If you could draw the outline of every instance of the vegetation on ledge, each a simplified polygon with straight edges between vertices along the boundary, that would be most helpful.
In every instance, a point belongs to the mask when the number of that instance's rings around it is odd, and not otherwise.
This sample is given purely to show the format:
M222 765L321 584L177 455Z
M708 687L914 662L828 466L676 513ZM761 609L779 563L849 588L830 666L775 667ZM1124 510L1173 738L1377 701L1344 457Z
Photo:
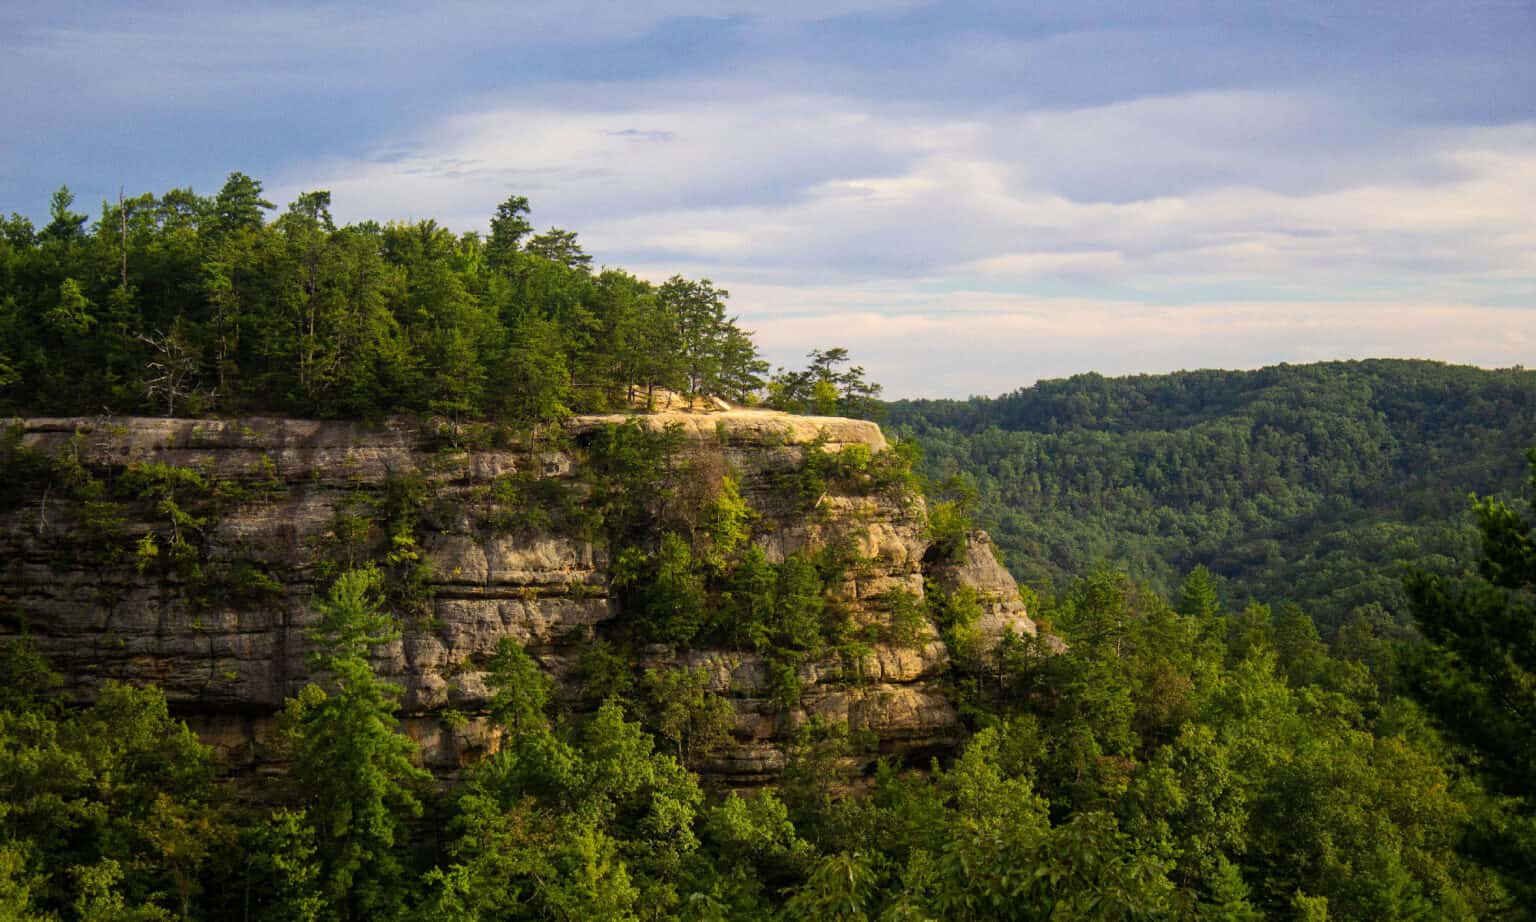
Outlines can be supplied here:
M626 407L658 388L749 404L765 397L787 410L863 414L873 409L878 389L840 348L814 352L806 371L781 371L772 382L750 334L726 310L728 292L708 281L673 277L658 286L614 267L596 270L573 232L555 228L536 233L527 199L512 195L495 210L488 236L453 232L435 222L334 224L328 191L304 192L271 222L260 182L235 172L213 198L182 189L105 204L93 225L64 187L53 196L50 222L40 229L18 214L0 221L0 415L275 413L307 418L373 418L389 414L439 415L454 420L492 418L534 426L578 412Z

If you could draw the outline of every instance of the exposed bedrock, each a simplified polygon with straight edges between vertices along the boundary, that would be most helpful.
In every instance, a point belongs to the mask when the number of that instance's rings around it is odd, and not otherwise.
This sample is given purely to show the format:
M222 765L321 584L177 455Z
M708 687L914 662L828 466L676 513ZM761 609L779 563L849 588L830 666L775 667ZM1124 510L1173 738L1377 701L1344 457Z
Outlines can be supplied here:
M105 486L103 496L124 496L121 479L130 467L156 464L197 472L203 487L181 487L175 501L200 522L174 525L152 496L89 509L89 499L42 487L0 509L0 634L26 630L82 701L109 679L158 684L193 728L238 766L261 769L277 710L307 682L307 633L316 621L309 602L342 552L348 527L367 528L376 542L391 484L407 477L424 487L411 532L431 578L415 609L402 615L402 637L376 651L375 671L402 687L401 728L419 742L427 765L450 772L495 747L494 731L485 716L487 663L504 637L516 638L555 679L561 696L577 698L573 666L583 647L597 637L623 637L628 616L610 586L610 550L602 531L570 524L594 490L586 442L596 430L623 417L579 417L569 423L564 437L501 448L477 445L411 423L377 425L276 419L186 420L127 418L14 420L32 457L70 457ZM827 592L858 626L889 623L892 595L971 586L983 604L982 633L1035 633L1012 579L998 563L984 533L973 533L961 562L929 563L926 508L905 486L870 489L837 480L812 497L798 478L809 452L880 451L888 446L874 423L744 410L705 414L661 413L639 418L646 427L678 426L683 444L668 468L683 495L693 482L731 474L755 514L750 537L771 562L841 544L853 562ZM799 665L800 701L789 708L773 696L765 660L753 651L635 646L641 666L703 668L712 689L730 699L737 712L733 743L701 760L699 769L728 785L772 781L799 726L818 716L874 739L879 753L920 756L955 743L960 721L941 684L949 653L930 623L902 642L872 642L856 656L830 655ZM166 563L173 530L195 551L195 569ZM164 550L148 562L134 550L151 534ZM513 483L513 495L492 490L497 483Z

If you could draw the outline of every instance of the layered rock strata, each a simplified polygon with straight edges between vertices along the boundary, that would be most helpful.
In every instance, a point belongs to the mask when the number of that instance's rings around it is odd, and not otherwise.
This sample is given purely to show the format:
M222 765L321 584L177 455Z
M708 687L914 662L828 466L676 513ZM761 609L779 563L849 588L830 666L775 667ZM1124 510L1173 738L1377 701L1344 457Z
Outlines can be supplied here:
M487 663L504 636L516 639L575 698L574 663L593 638L623 635L627 614L610 588L610 550L602 535L565 526L536 507L555 500L577 508L592 492L584 445L599 428L636 417L580 417L533 447L466 447L457 435L405 423L379 425L291 420L33 419L11 421L12 441L33 459L64 459L94 481L101 496L121 496L124 472L150 464L197 474L173 499L193 521L174 522L155 495L114 504L50 486L16 491L0 512L0 633L27 631L79 700L87 700L109 679L159 685L192 727L238 767L262 767L277 710L306 683L307 632L316 624L310 601L333 567L347 528L377 529L381 498L404 477L427 491L411 536L432 577L417 606L402 617L403 635L375 655L375 671L402 687L402 729L417 740L429 767L450 772L495 747L494 731L485 715ZM735 410L717 413L664 413L638 417L643 426L680 431L683 445L669 467L681 491L729 471L755 513L751 537L771 562L841 543L854 562L828 592L858 624L879 626L890 619L888 602L898 590L920 599L928 579L950 590L970 584L986 602L986 631L1035 631L984 536L971 541L962 564L931 562L923 501L903 488L868 490L835 483L813 498L793 486L810 450L878 452L888 447L877 425L860 421ZM931 623L903 643L873 643L851 660L846 654L802 664L799 705L787 708L774 701L764 659L752 652L643 647L641 665L700 667L737 710L733 743L699 766L726 784L769 782L782 768L795 730L816 715L875 739L880 753L922 755L958 739L959 719L938 683L949 656ZM193 558L171 567L164 554L136 553L149 535L162 547L175 536L180 534ZM521 485L513 509L498 508L494 485L511 480Z

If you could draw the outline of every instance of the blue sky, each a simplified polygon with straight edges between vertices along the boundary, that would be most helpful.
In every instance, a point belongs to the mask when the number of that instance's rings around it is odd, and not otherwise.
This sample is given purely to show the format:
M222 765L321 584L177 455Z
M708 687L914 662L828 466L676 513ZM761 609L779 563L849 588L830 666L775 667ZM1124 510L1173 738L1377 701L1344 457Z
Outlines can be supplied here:
M867 0L302 4L118 3L0 5L0 210L43 215L50 190L67 182L84 202L185 184L211 194L234 169L259 177L280 204L309 188L330 188L340 219L432 217L457 229L480 228L507 194L528 195L536 223L575 229L597 261L661 280L675 272L714 279L775 362L794 365L811 346L846 345L893 396L999 393L1040 379L1094 369L1110 374L1366 356L1417 356L1494 366L1528 363L1536 351L1536 4L1528 0L1389 2L928 3Z

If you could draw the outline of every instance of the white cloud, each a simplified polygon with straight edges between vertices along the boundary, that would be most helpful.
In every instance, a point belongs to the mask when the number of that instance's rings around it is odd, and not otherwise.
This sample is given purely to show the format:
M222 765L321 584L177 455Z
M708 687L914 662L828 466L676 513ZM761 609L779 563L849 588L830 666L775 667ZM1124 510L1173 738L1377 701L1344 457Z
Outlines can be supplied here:
M558 105L501 104L410 132L379 156L308 165L281 186L332 188L341 216L433 216L459 227L481 227L497 202L514 191L532 197L536 222L576 228L597 259L660 279L677 271L723 284L777 361L793 362L812 345L845 344L901 393L999 391L1045 374L1234 365L1352 355L1421 355L1486 364L1513 364L1532 344L1536 312L1495 306L1536 286L1536 126L1421 129L1343 137L1335 150L1313 133L1348 120L1348 109L1294 94L1200 94L1086 109L1016 113L940 112L832 96L780 93L724 82L713 99L696 86L658 84ZM1120 189L1127 195L1073 196L1078 188ZM1147 170L1145 183L1117 183L1116 174ZM1252 132L1233 121L1281 126ZM1046 298L1066 290L1082 299Z
M822 305L818 314L746 316L757 320L758 339L777 364L799 367L807 346L847 345L892 397L992 395L1040 380L1094 370L1111 375L1170 371L1195 367L1254 368L1276 363L1371 357L1431 357L1450 362L1506 367L1529 362L1536 349L1536 312L1441 303L1392 303L1238 302L1196 306L1154 307L1136 303L1086 299L1032 299L970 294L928 304L924 312L891 314L869 309L841 309L842 291L827 291L817 297L795 292L796 299Z

